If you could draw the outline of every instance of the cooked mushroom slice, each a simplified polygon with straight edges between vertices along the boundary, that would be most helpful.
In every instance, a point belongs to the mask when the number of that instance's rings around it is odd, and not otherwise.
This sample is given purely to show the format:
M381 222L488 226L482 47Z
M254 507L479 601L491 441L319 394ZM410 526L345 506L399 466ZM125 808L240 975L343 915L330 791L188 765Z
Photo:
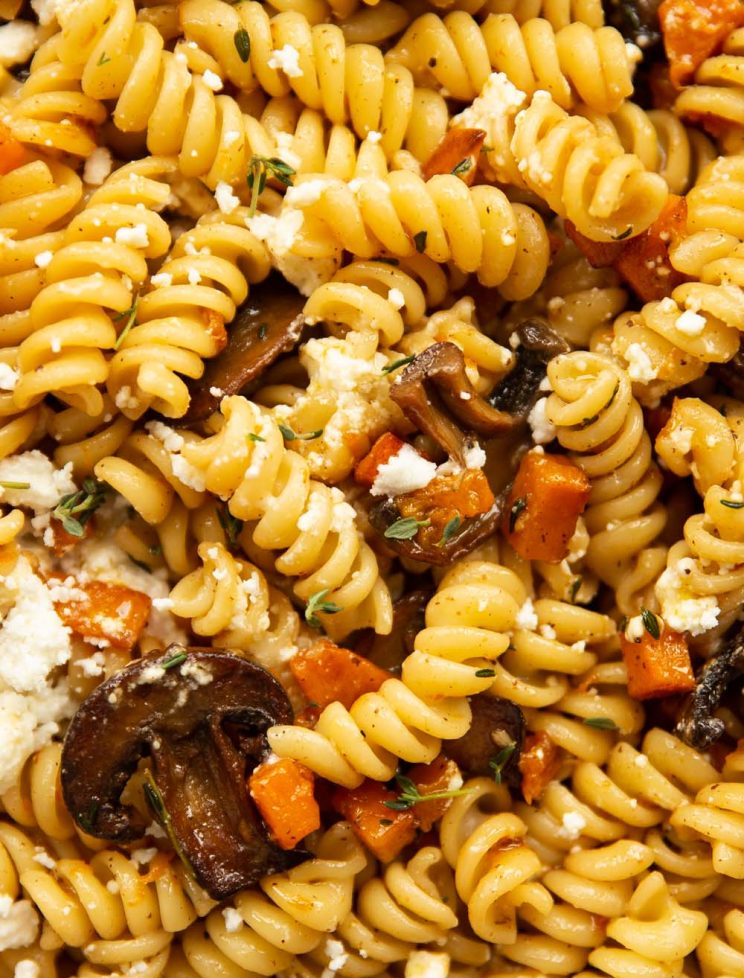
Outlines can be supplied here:
M509 413L493 408L473 387L466 375L464 355L454 343L442 342L434 344L415 357L391 388L391 397L398 405L411 423L434 440L450 458L465 466L464 453L468 446L468 442L461 429L452 419L453 417L468 429L486 437L498 435L512 430L516 422Z
M637 44L642 49L645 58L650 49L660 44L661 36L658 11L662 0L602 0L608 24L619 30L627 40Z
M190 384L191 402L184 422L191 423L202 420L217 410L222 396L237 393L261 375L280 355L289 351L297 344L305 321L302 312L305 298L281 276L272 276L260 285L252 288L250 296L241 307L229 328L228 343L219 355L207 363L204 375Z
M731 638L720 652L706 664L698 680L696 689L690 694L676 729L679 736L692 747L701 750L706 748L721 737L724 732L724 722L713 715L729 685L739 676L744 674L744 625Z
M526 418L533 406L538 396L540 385L546 376L548 362L557 356L569 352L570 348L567 343L543 322L537 319L524 321L514 332L519 341L516 350L516 364L509 374L496 386L488 397L489 403L495 408L502 411L508 411L515 417Z
M284 851L269 840L246 791L246 777L268 751L264 733L272 724L292 722L292 712L284 690L265 670L228 651L170 646L165 652L136 660L98 687L81 705L71 722L64 743L61 774L64 801L78 825L93 837L127 843L143 836L146 822L135 809L121 803L121 794L142 757L150 755L153 781L148 796L179 854L190 867L199 883L216 899L221 899L271 873L286 869L308 856L302 851Z
M744 399L744 349L741 348L729 362L718 364L710 364L710 373L724 385L725 385L733 396L740 400Z
M457 740L443 741L443 752L455 761L464 773L471 776L488 775L517 788L520 782L518 763L524 740L525 730L524 718L520 708L508 700L483 693L470 698L472 721L469 732Z
M394 671L399 670L403 660L413 651L415 637L425 626L425 608L433 593L431 589L419 588L406 594L393 603L393 623L390 635L376 635L371 629L365 632L355 644L355 650L382 668Z
M415 537L411 539L386 539L386 544L401 556L414 560L438 566L447 565L471 552L474 548L497 532L500 522L504 499L503 494L495 500L493 506L485 513L467 520L444 539L432 544L423 544ZM369 520L373 528L383 535L386 529L401 518L394 499L385 498L369 510Z

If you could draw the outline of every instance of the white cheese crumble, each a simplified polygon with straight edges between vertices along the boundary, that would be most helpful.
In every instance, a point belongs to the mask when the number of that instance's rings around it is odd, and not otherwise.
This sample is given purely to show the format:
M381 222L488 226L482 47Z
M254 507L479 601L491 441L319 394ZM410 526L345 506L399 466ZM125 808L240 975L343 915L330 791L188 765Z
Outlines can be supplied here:
M343 943L334 939L326 940L325 951L329 958L327 969L333 973L339 970L348 962L349 954L345 949Z
M32 23L21 20L14 20L0 26L0 65L6 68L27 62L39 46L40 41L38 28Z
M391 288L388 292L387 299L393 306L397 310L399 310L405 306L405 297L402 291L397 288Z
M131 856L132 861L138 865L147 865L156 856L159 850L155 847L151 847L147 848L143 848L132 851Z
M670 566L660 575L655 588L657 598L660 604L661 615L668 626L677 632L688 632L692 637L704 634L718 624L719 608L715 597L710 595L702 597L695 596L685 585L685 569L689 572L692 561L688 558L683 558L674 566Z
M687 309L676 319L675 324L676 328L681 332L689 336L697 336L701 334L707 323L705 316L699 314L691 309Z
M486 454L483 448L477 443L467 446L464 452L464 459L466 468L470 470L478 469L482 469L486 462Z
M41 969L38 963L30 959L26 959L18 962L15 966L13 978L40 978L41 974Z
M27 947L35 941L39 930L39 918L31 902L25 899L16 901L10 896L3 894L0 898L0 951L5 950Z
M645 629L642 617L639 615L630 618L626 626L625 632L625 636L628 641L638 642L642 639Z
M434 952L423 950L410 952L406 963L404 974L405 978L447 978L450 971L450 956L444 952Z
M223 181L219 181L216 186L214 193L215 200L221 213L229 214L239 207L241 202L238 196L234 194L231 185Z
M152 276L150 280L152 286L156 288L169 287L173 285L173 276L169 273L161 272ZM124 388L120 389L124 391Z
M379 143L382 138L382 133L378 131L372 130L367 133L366 139L371 143L375 144Z
M567 812L562 815L561 823L562 827L558 831L562 837L570 839L577 839L587 824L586 819L578 812Z
M110 150L106 147L96 147L86 160L83 172L83 179L86 184L93 186L100 186L105 181L112 171L113 161Z
M283 71L289 78L302 77L303 72L299 65L299 51L290 44L286 44L281 48L272 51L267 63L269 68Z
M534 606L531 598L528 598L521 607L517 615L515 625L516 628L528 630L535 630L538 625L538 617L534 609Z
M309 206L317 202L320 198L330 183L323 177L320 178L310 179L292 186L287 189L285 196L285 204L290 207L298 207Z
M409 445L405 444L396 455L392 456L389 461L379 466L376 478L370 490L372 496L381 496L385 495L393 497L425 487L434 479L437 473L437 466L432 462L424 458L413 448Z
M149 243L148 229L145 223L137 224L132 227L121 227L116 230L115 237L116 243L131 246L137 248L144 248L148 247Z
M556 429L552 422L547 418L547 398L539 398L535 403L528 416L528 422L532 431L532 436L535 444L542 445L553 441L556 436Z
M243 919L238 910L232 907L227 907L222 912L225 923L225 928L228 933L234 933L241 929L243 925Z
M213 92L219 92L223 87L223 82L221 77L209 69L204 71L202 77L204 82Z
M15 389L19 378L19 373L6 363L0 362L0 390L4 390L11 391Z
M46 268L52 260L53 256L53 252L48 249L37 254L34 259L35 265L40 268Z
M628 364L628 374L632 381L640 383L648 383L658 376L649 356L640 344L636 343L630 343L625 351L624 356Z
M493 137L494 129L499 126L505 117L513 116L519 108L523 106L527 97L525 93L514 86L504 72L490 74L479 96L462 112L453 118L452 123L455 127L473 128L485 130L488 135L486 142L497 142Z
M64 468L58 469L46 455L36 449L19 455L10 456L0 461L0 482L12 482L30 485L28 489L13 489L0 487L0 498L11 505L30 508L36 512L48 510L56 506L62 496L77 491L71 476L72 466L70 462Z

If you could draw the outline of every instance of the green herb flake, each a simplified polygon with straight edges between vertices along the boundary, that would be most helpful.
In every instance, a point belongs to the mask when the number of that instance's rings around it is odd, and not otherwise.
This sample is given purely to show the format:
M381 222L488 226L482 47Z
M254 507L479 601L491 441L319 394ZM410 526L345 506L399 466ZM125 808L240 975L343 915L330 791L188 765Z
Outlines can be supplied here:
M306 441L313 440L323 435L323 428L314 431L301 433L296 432L287 426L280 424L278 426L285 440L286 441L291 442L295 440L301 440Z
M265 323L261 323L258 328L258 336L259 340L265 339L268 331L268 325Z
M242 27L234 32L234 44L240 60L244 63L248 63L250 57L251 47L250 37L247 31Z
M451 171L452 174L458 176L466 173L472 168L473 162L471 157L467 157L459 161Z
M313 627L320 627L321 623L317 616L317 613L328 614L335 614L341 612L342 608L333 602L324 600L331 590L327 588L321 590L310 596L305 611L305 620Z
M30 483L26 482L4 481L0 481L0 488L7 490L26 490L30 489Z
M590 717L588 718L584 718L583 723L587 726L591 727L595 729L610 731L616 731L619 729L616 723L608 717Z
M411 517L405 517L397 520L384 531L384 537L389 539L404 540L411 540L417 533L419 528L429 526L430 520L421 521Z
M658 619L654 613L645 608L641 608L641 616L644 627L654 640L658 640L660 637L660 628Z
M744 501L741 502L732 500L720 500L721 505L728 508L736 510L744 508Z
M461 517L458 515L454 515L447 523L444 528L442 536L437 546L443 547L448 543L457 532L461 524Z
M397 360L385 366L381 372L384 374L388 374L410 363L415 359L415 355L413 354Z
M469 788L454 789L426 794L421 794L413 781L405 775L397 774L395 779L400 792L397 799L382 803L387 807L396 811L405 811L422 802L437 800L449 799L470 793L473 789Z
M293 185L292 179L296 171L280 158L269 158L253 155L249 163L247 178L247 184L252 193L249 208L249 217L255 216L259 198L265 187L268 178L271 177L284 186L289 187Z
M489 668L482 668L475 671L475 676L479 678L493 678L496 674L494 670Z
M248 432L247 439L252 442L265 442L266 440L265 438L253 432Z
M425 251L428 233L425 229L413 235L413 239L417 253L422 253Z
M627 238L632 234L633 228L630 224L626 229L615 236L613 236L613 241L621 241Z
M187 660L187 655L184 651L179 653L176 653L164 662L162 664L162 668L166 671L175 668Z
M99 58L97 65L99 67L111 62L111 59L104 50Z
M52 512L52 517L60 522L67 533L73 536L83 538L85 525L98 507L103 503L107 489L105 485L93 478L88 478L83 481L82 489L62 497Z
M582 579L580 576L575 578L571 584L569 591L569 595L571 603L574 604L576 603L577 595L582 583Z
M488 762L493 774L494 781L499 785L502 781L503 771L509 761L514 754L517 748L516 742L511 742L502 748L494 757L490 758Z
M114 349L118 350L130 331L136 320L139 301L139 297L136 296L131 306L126 310L114 316L114 321L118 321L126 318L126 323L117 338L114 345Z
M582 430L593 424L599 419L600 415L606 411L613 403L619 391L619 381L615 387L608 401L597 414L586 418L577 424L572 426L574 430Z
M155 782L152 772L148 769L145 773L145 780L143 786L143 791L146 801L157 821L165 831L173 848L190 876L194 878L194 870L174 830L171 817L166 807L160 791Z
M513 533L515 530L517 520L520 515L528 506L526 497L520 497L515 500L510 510L509 517L509 533Z

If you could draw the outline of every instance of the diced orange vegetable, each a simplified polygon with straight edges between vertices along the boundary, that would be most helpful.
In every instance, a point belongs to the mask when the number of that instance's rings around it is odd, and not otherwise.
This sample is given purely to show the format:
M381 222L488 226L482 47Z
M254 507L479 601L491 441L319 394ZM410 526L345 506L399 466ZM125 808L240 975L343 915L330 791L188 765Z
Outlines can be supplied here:
M314 775L308 768L295 760L286 758L276 762L259 765L249 778L249 792L262 817L279 845L284 849L292 849L306 836L319 828L321 823L319 807L314 796Z
M408 774L422 795L437 793L450 790L454 778L459 775L459 768L455 762L441 754L430 764L419 764L411 768ZM429 831L437 820L441 817L449 806L451 799L437 799L429 802L421 802L415 805L412 810L418 827L424 831Z
M84 593L84 597L76 596L70 600L55 602L55 608L62 621L83 639L95 641L106 640L112 647L128 651L132 649L138 640L150 613L151 600L148 595L122 585L100 581L94 581L83 584L74 583L74 588ZM62 582L51 580L51 584Z
M473 184L480 158L480 154L487 134L483 129L453 128L448 131L429 159L422 166L422 174L425 181L437 174L455 174L469 186Z
M384 432L377 440L368 454L357 464L354 474L355 479L359 484L369 487L373 484L377 476L379 467L387 462L400 451L404 444L403 440L399 438L391 432Z
M670 194L657 220L642 234L630 240L613 265L616 270L643 302L658 300L670 295L675 288L685 280L685 276L673 268L669 259L669 247L686 234L687 207L685 198Z
M390 677L390 673L350 650L338 646L328 639L321 639L308 648L300 651L290 660L290 668L308 702L322 708L335 701L340 701L348 710L362 694L375 691Z
M663 0L658 11L665 49L670 66L670 77L674 85L678 88L691 81L696 70L706 58L718 52L729 33L737 27L744 25L744 4L739 0Z
M208 308L202 308L203 316L208 334L212 337L216 345L216 353L211 355L215 355L223 350L227 343L228 336L226 331L224 318L220 314L213 310Z
M55 556L62 556L67 553L83 540L93 535L94 531L94 522L90 520L83 524L83 536L75 536L67 532L62 524L58 519L50 520L49 529L52 535L51 549Z
M147 885L157 883L166 873L169 869L174 857L174 853L161 851L154 856L149 865L148 872L140 876L138 882L143 887Z
M333 794L333 808L350 822L354 831L368 849L384 863L390 862L414 839L416 832L416 819L412 809L396 811L387 807L384 802L396 800L397 794L378 782L367 780L358 787L350 790L340 788Z
M575 531L578 518L585 507L591 488L590 481L584 472L564 456L529 452L524 455L507 500L503 520L503 532L516 552L524 559L558 563L567 556L569 542Z
M314 729L320 716L321 710L318 706L312 705L304 708L295 715L295 724L310 729Z
M429 521L428 525L420 528L417 539L424 545L436 544L440 541L445 527L454 517L471 518L487 512L494 504L495 500L486 476L480 468L449 475L437 476L425 487L397 497L396 504L401 517L412 517L422 521Z
M9 128L4 124L0 122L0 175L6 174L29 161L29 155L23 144L14 138Z
M687 643L686 636L663 626L659 639L654 638L646 629L639 641L630 640L621 634L621 647L628 675L628 693L633 698L639 700L662 697L689 692L696 686ZM662 623L657 619L661 628Z
M610 267L623 251L624 245L623 241L611 242L596 242L582 234L571 221L565 220L564 225L566 233L594 268Z
M558 774L562 763L560 749L545 732L539 731L527 736L518 765L522 776L521 787L523 796L528 805L539 799L547 786Z

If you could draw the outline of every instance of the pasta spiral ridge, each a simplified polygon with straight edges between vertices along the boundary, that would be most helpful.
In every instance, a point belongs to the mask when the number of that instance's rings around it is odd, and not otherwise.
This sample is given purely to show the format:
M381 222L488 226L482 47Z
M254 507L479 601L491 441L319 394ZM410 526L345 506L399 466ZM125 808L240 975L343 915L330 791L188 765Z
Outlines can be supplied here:
M617 589L617 602L623 613L633 612L646 589L653 583L664 561L665 549L654 546L666 522L666 511L657 501L662 483L661 473L653 461L651 441L645 429L641 408L633 396L628 374L609 357L599 353L577 351L554 359L548 366L548 375L553 391L547 402L547 416L557 429L557 438L591 480L592 490L584 517L590 540L586 556L587 564L599 578Z
M442 18L432 13L423 14L411 24L398 42L386 55L386 61L405 66L423 78L432 79L455 99L470 103L481 92L491 72L503 72L514 86L529 95L541 90L547 91L561 108L570 110L581 100L598 112L614 112L633 91L631 62L622 36L615 28L602 26L594 30L578 20L556 31L546 19L534 18L521 24L510 14L490 14L480 26L471 15L463 11L455 11Z
M326 831L319 842L313 859L282 874L264 877L259 889L243 891L233 898L233 906L225 911L216 908L203 923L195 924L182 938L185 955L193 971L202 978L211 978L216 974L255 974L269 976L293 963L294 955L305 954L319 945L326 936L332 934L351 911L355 878L367 867L367 857L347 823L339 822Z
M557 31L575 22L581 22L594 29L604 26L604 12L600 0L437 0L433 5L438 9L452 9L465 10L471 14L482 13L511 14L520 25L533 18L544 18Z
M695 72L694 83L683 89L675 103L675 111L682 116L694 119L701 118L708 120L708 124L719 129L731 128L734 132L744 124L744 87L741 80L744 67L744 26L730 32L724 43L721 53L705 59Z
M733 909L724 915L720 932L712 927L704 936L696 949L696 955L704 978L713 978L718 975L727 974L737 975L744 970L744 910Z
M713 868L715 872L739 880L744 879L744 784L737 782L717 781L701 787L692 803L678 808L672 814L670 822L674 828L692 830L710 843Z
M417 634L414 650L402 663L401 678L387 679L376 693L363 694L348 710L338 701L324 708L314 729L286 725L272 726L267 735L274 753L301 761L322 777L346 787L356 787L366 777L385 782L394 775L399 758L412 763L429 763L438 755L441 739L456 739L468 731L472 714L466 697L490 688L494 663L505 652L520 609L526 596L523 584L513 572L492 563L469 561L455 566L443 579L426 609L426 626ZM489 676L478 676L485 669Z
M20 826L31 829L38 828L48 837L55 840L66 840L75 837L74 824L62 801L59 780L62 744L53 742L33 754L22 770L16 783L0 797L0 803L4 811Z

